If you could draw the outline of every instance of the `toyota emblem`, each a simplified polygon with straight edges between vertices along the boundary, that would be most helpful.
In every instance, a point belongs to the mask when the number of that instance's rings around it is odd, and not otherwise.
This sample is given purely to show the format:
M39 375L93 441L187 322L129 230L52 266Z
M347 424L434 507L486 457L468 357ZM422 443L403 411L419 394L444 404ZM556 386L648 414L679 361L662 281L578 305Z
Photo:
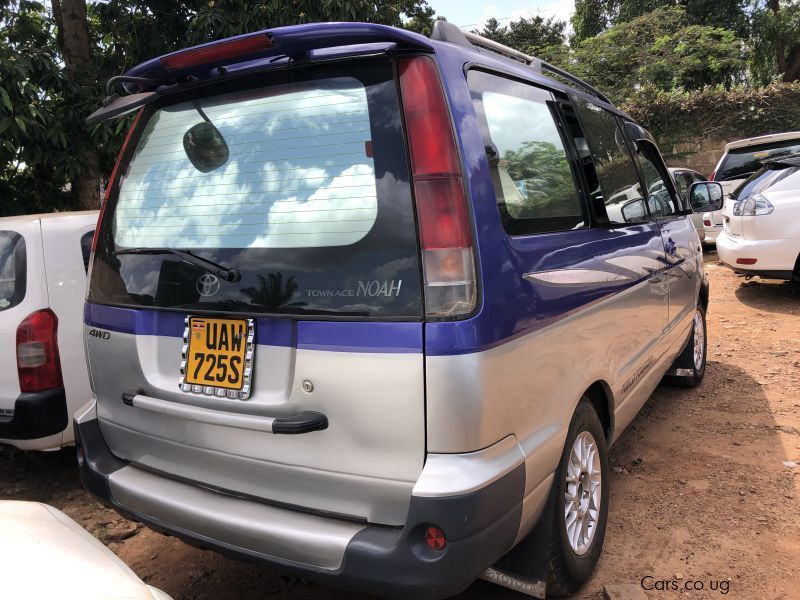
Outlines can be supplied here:
M196 286L197 290L201 296L207 297L215 295L220 290L220 283L218 277L212 274L206 273L199 277Z

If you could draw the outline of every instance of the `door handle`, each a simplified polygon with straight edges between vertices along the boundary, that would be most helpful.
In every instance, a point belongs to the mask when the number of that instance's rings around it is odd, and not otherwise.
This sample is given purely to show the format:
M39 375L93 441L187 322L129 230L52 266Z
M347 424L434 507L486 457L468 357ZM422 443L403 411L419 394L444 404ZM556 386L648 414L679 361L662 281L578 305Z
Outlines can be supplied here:
M299 434L328 429L328 419L324 414L313 411L305 411L290 417L270 417L240 413L233 413L200 407L193 405L163 400L139 394L122 393L123 403L132 407L202 423L276 434Z

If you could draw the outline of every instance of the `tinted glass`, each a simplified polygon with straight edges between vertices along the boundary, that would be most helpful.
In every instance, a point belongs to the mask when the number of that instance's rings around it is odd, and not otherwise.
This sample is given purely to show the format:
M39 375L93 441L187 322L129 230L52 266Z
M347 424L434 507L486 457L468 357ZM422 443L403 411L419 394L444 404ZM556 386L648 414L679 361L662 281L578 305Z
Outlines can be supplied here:
M0 311L8 309L19 304L24 298L26 286L26 256L24 239L18 233L9 231L0 231Z
M595 210L600 220L616 224L621 224L642 222L648 220L642 206L644 201L639 177L621 131L613 114L582 99L575 98L574 103L597 173L598 187L592 190Z
M93 241L94 231L85 233L81 238L80 243L82 256L85 269L88 273L88 268L90 260L92 243Z
M383 59L366 65L328 66L264 76L260 82L250 78L248 87L206 97L188 98L155 109L146 122L117 192L113 197L101 225L89 299L104 302L178 308L198 308L267 313L307 313L370 316L419 317L421 302L416 233L398 99L391 64ZM241 281L221 281L216 293L205 297L197 279L206 272L170 254L116 254L121 249L177 248L187 250L223 265L240 269Z
M672 195L670 187L667 183L668 179L666 170L658 167L655 162L655 157L651 160L650 156L653 156L654 148L648 148L646 142L636 142L637 155L642 171L647 191L648 205L651 217L658 219L680 214L681 208L676 199Z
M762 193L780 181L800 171L800 167L781 167L777 168L764 168L760 169L741 184L737 188L731 195L731 198L735 200L743 200L752 195Z
M731 179L740 179L748 177L760 168L762 161L792 154L800 153L800 139L795 139L752 146L731 150L724 158L715 176L715 180L720 181Z
M545 90L478 71L471 71L469 77L473 101L481 125L499 209L505 230L512 235L573 229L585 226L587 222L582 203L577 193L571 167L555 119L555 106L552 95Z

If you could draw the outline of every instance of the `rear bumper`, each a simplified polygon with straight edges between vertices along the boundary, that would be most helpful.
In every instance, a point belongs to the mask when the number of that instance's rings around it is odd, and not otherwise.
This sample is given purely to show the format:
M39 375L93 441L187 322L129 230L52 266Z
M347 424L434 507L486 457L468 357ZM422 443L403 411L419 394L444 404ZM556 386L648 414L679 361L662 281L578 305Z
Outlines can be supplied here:
M12 417L0 417L0 439L11 440L32 440L57 434L63 432L68 424L68 413L64 388L57 388L41 392L20 394L15 402L14 413Z
M717 239L717 250L719 258L728 266L740 273L764 276L764 277L791 280L800 249L800 240L793 239L781 240L748 240L737 238L733 238L722 232ZM737 259L756 259L756 263L751 265L737 264Z
M412 496L405 526L385 527L309 514L211 490L137 468L114 457L104 441L97 419L74 423L82 483L90 493L125 516L198 547L211 549L233 558L271 564L284 571L336 587L392 597L443 598L459 593L513 547L521 524L526 471L522 462L482 487L463 494L444 496ZM431 523L441 528L447 536L447 549L436 553L424 544L424 532Z
M720 226L704 227L705 235L702 241L707 244L716 244L719 235L723 230L723 225L718 225Z

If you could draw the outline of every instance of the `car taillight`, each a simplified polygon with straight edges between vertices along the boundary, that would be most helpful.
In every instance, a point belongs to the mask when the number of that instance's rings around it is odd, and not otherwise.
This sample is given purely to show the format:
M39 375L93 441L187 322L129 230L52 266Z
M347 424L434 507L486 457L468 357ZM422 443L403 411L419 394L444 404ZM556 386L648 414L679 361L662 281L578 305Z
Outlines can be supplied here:
M141 108L136 114L130 127L116 160L113 168L105 191L105 195L99 211L98 222L93 237L91 252L92 257L96 249L100 228L111 191L115 183L122 158L125 153L133 132L136 128L143 110ZM90 260L90 269L94 260Z
M715 181L716 171L713 171L709 177L709 181Z
M710 219L704 219L703 222L704 226L709 227L713 226L712 225L712 223Z
M30 314L18 327L16 333L16 347L18 374L21 393L38 392L63 386L57 342L57 334L58 320L55 314L49 309L45 309Z
M446 102L435 64L431 58L419 56L399 59L398 63L404 115L410 150L413 184L419 227L425 285L425 304L427 317L456 317L468 314L475 308L476 296L475 267L469 218L460 164Z

